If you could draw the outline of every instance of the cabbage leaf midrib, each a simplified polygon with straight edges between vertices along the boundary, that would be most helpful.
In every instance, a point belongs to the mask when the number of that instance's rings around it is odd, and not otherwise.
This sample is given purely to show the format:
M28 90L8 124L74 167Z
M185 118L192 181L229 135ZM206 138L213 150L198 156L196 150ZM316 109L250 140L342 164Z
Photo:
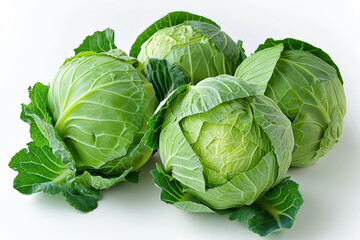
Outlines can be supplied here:
M104 62L100 64L96 65L93 66L85 71L73 81L76 74L80 67L87 63L95 58L95 56L91 56L93 57L87 57L89 58L84 61L79 63L78 65L73 72L72 75L69 88L67 89L67 93L64 100L62 110L61 108L60 114L65 111L70 95L70 91L71 92L74 85L77 82L84 76L96 68L109 63L114 62L114 58L110 61ZM60 80L59 85L61 85L65 74L63 74ZM67 69L71 69L69 66Z
M69 88L68 88L64 103L63 102L62 108L59 112L59 116L60 115L65 111L66 111L67 105L70 95L70 93L76 82L81 81L82 77L89 73L93 70L104 65L115 62L119 60L111 56L107 57L112 60L110 60L96 65L94 65L85 71L73 81L75 75L80 67L84 64L94 59L95 59L96 55L88 57L87 58L87 59L82 62L77 66L72 75ZM101 75L96 79L94 81L90 87L90 89L103 77L113 72L129 72L133 70L134 69L124 69L120 70L111 70ZM68 67L67 67L60 80L59 85L61 85L66 72L70 70L72 68ZM59 91L58 95L60 99L60 102L62 102L60 96L61 96ZM60 87L59 90L60 92Z

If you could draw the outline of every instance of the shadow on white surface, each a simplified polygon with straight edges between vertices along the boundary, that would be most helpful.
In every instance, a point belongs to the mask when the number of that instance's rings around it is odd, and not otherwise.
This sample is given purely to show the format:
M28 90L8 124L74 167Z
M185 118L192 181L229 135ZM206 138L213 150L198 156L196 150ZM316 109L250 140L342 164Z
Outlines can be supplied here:
M357 210L350 204L344 204L352 201L348 200L353 199L355 203L359 196L356 184L359 180L359 143L357 139L358 128L355 122L345 118L344 129L340 140L328 154L322 158L314 165L304 168L291 168L288 173L299 185L299 189L304 199L304 203L300 209L294 228L292 231L301 233L302 239L314 239L314 237L331 236L332 232L336 232L347 227L339 225L339 219L347 219L349 215Z

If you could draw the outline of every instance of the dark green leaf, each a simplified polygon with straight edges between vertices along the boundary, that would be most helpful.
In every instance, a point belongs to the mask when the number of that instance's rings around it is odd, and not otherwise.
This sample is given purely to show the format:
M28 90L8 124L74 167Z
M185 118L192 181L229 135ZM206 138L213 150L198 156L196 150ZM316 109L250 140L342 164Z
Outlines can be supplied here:
M177 11L169 13L168 14L151 25L140 34L132 46L129 55L136 58L140 52L141 45L147 40L155 33L159 30L168 27L174 26L183 23L183 22L193 20L197 21L206 22L218 27L216 23L211 20L204 17L186 12L180 11Z
M51 148L47 146L39 147L33 142L29 142L28 145L28 149L23 149L16 154L11 160L9 164L9 167L20 173L17 176L14 180L14 188L20 192L26 194L31 194L39 191L42 183L48 183L59 184L66 181L66 178L72 174L73 172L63 163L57 158L54 155Z
M153 85L157 98L159 102L163 100L166 96L174 90L181 86L186 84L184 75L179 69L176 65L170 65L166 59L158 59L150 58L145 68L145 73L146 77Z
M188 194L184 193L181 184L175 179L169 175L165 173L164 169L159 165L161 164L156 164L157 169L152 170L151 172L154 178L154 183L162 189L161 196L161 200L167 203L172 204L176 202L178 202L187 197Z
M219 27L213 25L206 22L196 21L188 21L190 24L192 28L209 38L222 53L226 56L235 64L237 64L240 56L240 53L238 45L228 36L225 32L221 31Z
M153 179L156 185L162 189L161 194L161 200L166 203L171 204L180 209L191 212L214 212L210 208L205 205L201 203L191 195L185 192L181 184L175 179L166 173L162 166L160 164L156 164L157 169L152 170Z
M150 118L148 122L149 128L147 132L146 133L146 145L153 149L153 150L158 149L159 145L159 137L161 129L163 119L167 109L168 109L170 102L174 99L181 93L185 91L189 88L189 84L186 84L181 86L168 95L165 99L161 102L151 118Z
M245 206L229 211L221 212L215 211L221 214L229 214L229 219L233 221L234 220L241 222L247 222L247 227L252 231L262 236L266 236L273 232L291 228L294 224L296 216L303 201L302 197L298 190L298 184L292 181L287 177L276 186L265 193L265 195L250 206Z
M241 62L245 60L247 57L245 53L245 51L242 45L243 45L243 41L242 40L238 40L237 45L239 49L240 54L237 64L236 64L237 66L241 64Z
M106 177L98 175L92 174L86 171L80 175L73 178L69 180L71 183L75 183L83 185L92 188L100 190L107 189L117 184L122 181L126 181L126 175L131 171L131 167L130 169L124 171L122 175L116 176L112 176Z
M139 177L140 171L136 171L132 172L128 174L125 176L125 180L130 183L138 183L139 181Z
M92 35L87 36L82 43L78 48L74 49L76 55L77 53L83 52L90 51L98 53L105 52L117 48L115 44L114 43L114 32L112 29L108 28L103 31L97 31Z
M73 186L66 182L59 185L49 183L45 183L41 185L41 190L46 193L53 195L60 193L64 196L67 202L76 209L83 212L88 212L94 210L97 206L97 202L100 198L100 194L98 190L88 188L82 185L77 185Z
M284 47L284 50L299 50L309 52L313 54L321 59L333 67L334 67L337 73L338 78L340 79L341 83L343 83L343 80L340 73L339 69L328 54L323 51L323 50L303 41L291 38L287 38L282 40L275 40L272 38L268 38L265 42L258 47L255 52L259 51L266 48L274 46L278 44L283 43Z
M13 187L23 194L30 194L42 191L53 195L61 192L68 202L75 208L81 211L86 212L93 210L97 205L97 201L100 197L99 193L96 189L91 189L81 185L71 185L66 181L72 176L73 172L61 161L52 153L52 149L46 145L42 147L37 146L34 142L28 143L28 149L23 149L16 154L10 161L9 166L16 171L18 171L18 174L14 180Z
M53 195L61 192L68 202L75 208L81 211L87 212L93 210L97 205L97 200L100 198L99 191L77 184L70 184L69 180L74 174L74 161L72 156L52 124L50 113L47 108L47 100L48 86L45 86L40 83L36 83L33 88L29 88L29 95L31 102L27 105L23 104L22 107L21 119L30 124L30 131L33 142L28 143L28 149L23 149L14 156L8 166L18 172L13 185L15 189L24 194L30 194L42 191Z
M229 215L229 219L232 221L236 220L240 222L247 222L247 227L252 231L262 236L266 236L275 231L280 231L291 228L294 224L296 216L303 201L302 197L298 190L298 184L292 181L288 177L284 179L276 186L264 194L261 198L251 205L238 208L219 210L212 209L202 203L192 195L188 194L181 184L175 179L164 171L163 167L159 164L156 165L157 169L152 170L151 172L154 178L154 182L162 189L161 196L161 200L182 210L193 212L199 212L208 213L215 212L220 215Z
M42 147L46 145L52 148L52 153L71 169L74 169L75 163L71 154L62 140L54 126L52 124L50 114L47 108L47 98L48 86L43 85L40 83L36 83L33 88L29 88L29 96L31 100L30 104L26 105L22 103L22 108L21 119L26 122L30 124L30 133L33 140L37 146Z
M31 112L38 116L42 120L48 123L51 123L51 118L47 110L47 99L43 97L46 96L48 91L48 86L45 86L40 83L36 83L33 88L30 87L28 88L29 96L32 101L29 105L22 104L22 111L20 117L26 123L30 124L30 135L37 145L41 147L47 144L48 140L44 137L39 129L36 125L32 118L27 116L25 112Z

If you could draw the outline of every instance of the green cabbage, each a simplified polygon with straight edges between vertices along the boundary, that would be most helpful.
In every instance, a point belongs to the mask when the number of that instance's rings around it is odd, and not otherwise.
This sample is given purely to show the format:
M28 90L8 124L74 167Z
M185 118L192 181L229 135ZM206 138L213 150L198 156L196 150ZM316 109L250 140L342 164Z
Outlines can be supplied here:
M158 143L160 156L166 172L179 181L189 194L208 206L215 209L226 209L251 204L269 189L277 184L284 178L291 161L291 154L293 147L293 137L290 122L272 100L259 94L258 89L254 86L240 79L226 75L221 75L217 77L208 78L180 93L173 94L159 106L158 111L150 121L150 132L147 139L149 146L156 147ZM161 131L157 130L161 127Z
M146 129L146 123L154 110L154 92L150 83L130 64L123 60L107 55L90 53L88 54L81 54L67 61L59 70L55 78L50 85L48 96L48 103L53 116L55 127L63 140L73 155L79 169L92 169L110 174L118 174L129 168L127 159L131 152L134 156L132 162L133 170L140 168L153 152L139 143ZM139 148L143 151L138 153Z
M37 82L29 91L30 103L22 106L21 119L30 124L30 133L33 141L29 143L11 159L9 166L19 172L14 181L14 188L25 194L30 194L42 191L52 195L61 193L72 206L81 211L87 212L96 208L100 195L99 190L107 189L122 181L137 183L138 179L138 169L149 159L153 151L145 145L145 139L144 135L148 128L147 122L154 111L157 104L153 87L140 72L143 66L135 59L127 56L122 50L116 49L114 42L114 33L110 28L87 37L84 41L75 51L76 55L66 60L60 68L49 87Z
M134 44L130 53L131 57L135 57L145 65L152 59L166 59L171 66L176 66L185 75L185 82L195 84L201 80L206 78L223 74L234 74L237 66L244 58L243 50L241 47L241 41L239 46L214 23L210 20L193 14L182 12L173 12L162 18L145 30L138 38Z
M142 45L138 58L139 61L146 63L151 58L166 59L170 65L175 65L184 73L186 82L190 82L194 84L207 77L216 76L224 73L233 74L236 68L235 64L225 55L205 36L197 31L188 23L184 23L176 26L162 29L157 32Z
M343 125L343 120L346 110L346 104L344 90L342 84L342 79L337 67L328 55L321 50L301 41L293 39L287 39L276 41L272 39L268 39L264 44L260 46L258 51L247 59L239 66L235 75L260 86L264 94L274 100L274 101L291 121L294 134L295 144L293 153L292 166L304 167L315 163L331 149L338 140L341 134Z
M193 212L228 214L230 220L245 222L250 230L262 236L266 236L272 232L290 228L294 225L295 217L303 201L297 184L288 178L284 178L291 163L291 155L294 145L291 123L271 99L261 94L260 88L241 79L227 75L220 75L202 81L195 85L182 85L172 92L162 101L149 121L149 129L146 135L147 145L154 149L158 149L163 166L157 163L157 168L151 171L155 182L161 189L161 200L182 210Z

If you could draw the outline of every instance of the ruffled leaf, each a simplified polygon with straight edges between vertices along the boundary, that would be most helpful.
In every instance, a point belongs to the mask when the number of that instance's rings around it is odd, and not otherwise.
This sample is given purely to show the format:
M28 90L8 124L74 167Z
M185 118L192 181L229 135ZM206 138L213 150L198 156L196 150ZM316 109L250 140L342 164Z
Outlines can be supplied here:
M114 30L108 28L103 31L97 31L92 35L87 36L82 43L78 48L74 49L76 55L77 53L83 52L90 51L98 53L105 52L117 48L114 42Z
M338 77L341 83L343 84L343 80L338 67L333 61L329 55L321 49L303 41L291 38L287 38L282 40L275 40L272 38L268 38L265 42L258 47L255 52L257 52L263 49L277 45L281 43L284 45L284 50L299 50L309 52L320 58L324 61L330 65L335 68Z
M225 55L235 64L237 64L239 60L240 55L240 51L238 45L224 32L218 27L206 22L196 21L188 21L190 24L192 28L209 38L221 52Z
M150 58L146 65L145 70L145 74L148 81L152 83L156 94L156 97L160 103L166 96L179 87L186 84L184 75L176 65L170 65L166 59L158 59Z

